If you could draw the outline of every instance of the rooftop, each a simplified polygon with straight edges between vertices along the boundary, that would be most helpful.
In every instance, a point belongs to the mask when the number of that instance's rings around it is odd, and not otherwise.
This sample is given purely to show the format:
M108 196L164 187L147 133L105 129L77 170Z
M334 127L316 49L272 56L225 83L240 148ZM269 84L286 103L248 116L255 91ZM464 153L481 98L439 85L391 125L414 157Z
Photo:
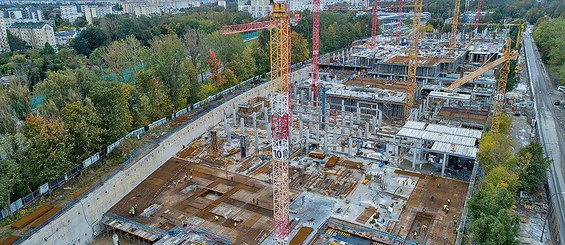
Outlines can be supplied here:
M9 26L11 27L8 28L17 29L40 29L44 27L45 25L49 25L47 23L43 22L16 22Z

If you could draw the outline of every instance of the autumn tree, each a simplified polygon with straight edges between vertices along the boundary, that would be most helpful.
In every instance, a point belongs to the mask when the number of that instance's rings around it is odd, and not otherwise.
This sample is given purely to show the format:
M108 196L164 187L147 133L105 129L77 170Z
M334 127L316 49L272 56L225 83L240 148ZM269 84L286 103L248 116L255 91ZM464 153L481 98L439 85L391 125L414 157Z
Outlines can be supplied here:
M308 42L304 37L303 35L294 31L292 31L291 38L291 60L293 64L298 62L302 62L310 57L310 51Z
M518 151L518 155L519 163L521 170L519 174L520 178L520 185L521 189L530 193L534 193L547 179L547 172L548 168L551 163L551 159L544 156L542 147L540 143L536 142L532 142Z
M49 119L39 116L28 116L23 127L23 133L26 138L31 139L30 145L22 165L24 169L23 173L26 180L32 188L36 188L43 183L54 179L72 168L74 164L71 159L70 154L73 145L68 143L71 142L68 138L63 122L56 119Z

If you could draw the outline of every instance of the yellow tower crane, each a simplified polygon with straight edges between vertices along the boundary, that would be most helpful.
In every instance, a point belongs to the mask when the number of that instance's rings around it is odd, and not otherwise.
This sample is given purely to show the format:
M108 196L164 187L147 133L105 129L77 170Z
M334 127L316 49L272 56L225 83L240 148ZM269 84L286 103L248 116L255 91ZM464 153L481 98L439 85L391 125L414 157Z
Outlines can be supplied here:
M491 131L494 133L498 133L500 129L500 124L502 120L506 94L506 87L510 70L510 65L512 59L508 58L501 66L499 70L499 79L497 83L497 91L494 102L493 114L491 126ZM509 37L504 53L504 57L512 57L512 41Z
M449 48L450 52L453 52L455 48L456 43L456 39L458 28L459 23L460 7L460 0L455 0L454 3L454 13L451 25L451 32L450 43Z
M422 4L423 0L414 0L414 11L413 9L414 16L412 20L411 46L408 52L409 60L407 76L406 97L404 111L404 118L407 119L410 115L411 109L414 101L416 82L416 78L418 62L419 42L420 25L421 21L422 9Z

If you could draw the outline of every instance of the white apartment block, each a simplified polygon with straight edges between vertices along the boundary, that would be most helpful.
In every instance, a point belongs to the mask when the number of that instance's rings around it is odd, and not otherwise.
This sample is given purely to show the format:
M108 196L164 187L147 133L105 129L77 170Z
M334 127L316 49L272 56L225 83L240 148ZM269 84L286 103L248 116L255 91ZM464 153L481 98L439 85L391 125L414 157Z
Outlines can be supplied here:
M270 1L268 0L238 0L238 11L248 12L251 14L253 18L259 18L267 16L270 13L271 9Z
M73 5L64 5L59 7L60 9L61 18L64 19L68 20L72 23L78 18L83 16L83 13L78 12L77 6Z
M0 15L0 52L5 52L10 50L9 45L7 39L7 32L4 24L4 20L3 16Z
M30 46L35 49L40 49L44 47L45 43L49 43L53 48L56 48L56 41L53 28L49 25L43 22L18 22L11 25L8 29L12 34L20 38L26 42Z
M368 7L368 0L320 0L320 10L322 11L328 7L326 6L331 6L341 4L346 4L355 9L357 8L362 9ZM308 10L313 11L313 0L292 0L289 7L290 11L301 11Z
M124 13L133 15L138 16L144 15L148 16L161 13L161 10L157 7L156 6L152 6L148 1L140 0L131 0L127 2L120 2L121 5L123 9Z

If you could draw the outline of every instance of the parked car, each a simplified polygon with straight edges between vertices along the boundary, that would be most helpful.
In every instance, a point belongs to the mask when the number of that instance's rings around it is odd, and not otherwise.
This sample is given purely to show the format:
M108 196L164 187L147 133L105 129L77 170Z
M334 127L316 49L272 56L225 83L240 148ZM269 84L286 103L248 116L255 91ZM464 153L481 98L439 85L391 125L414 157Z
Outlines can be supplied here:
M565 86L560 86L556 89L559 91L565 93Z

